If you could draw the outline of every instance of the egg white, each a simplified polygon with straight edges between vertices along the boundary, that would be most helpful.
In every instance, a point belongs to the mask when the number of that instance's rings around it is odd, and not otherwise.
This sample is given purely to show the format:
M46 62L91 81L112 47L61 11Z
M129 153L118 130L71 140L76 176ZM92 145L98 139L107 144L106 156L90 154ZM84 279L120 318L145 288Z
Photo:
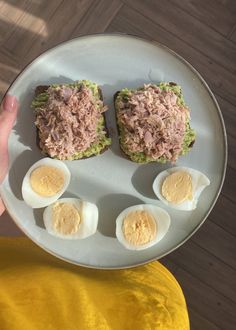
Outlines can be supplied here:
M80 222L78 231L75 233L66 235L61 233L57 232L53 226L52 219L52 210L54 203L50 205L44 210L43 217L44 222L46 229L48 233L54 236L65 239L83 239L88 237L96 233L98 222L98 209L96 205L87 201L82 200L74 198L62 198L56 201L59 203L69 203L74 205L78 210L80 214L81 218L81 222Z
M64 193L68 186L70 182L71 175L69 170L65 164L62 161L54 159L48 158L43 158L31 166L27 172L23 180L22 187L22 194L23 198L27 205L31 206L33 208L41 208L49 205L54 202ZM41 166L51 166L56 168L62 171L64 175L64 184L62 188L58 193L54 195L49 197L45 197L38 194L32 189L30 182L30 178L32 171Z
M171 221L169 214L163 209L157 206L149 204L141 204L133 206L127 208L120 213L116 220L116 236L119 242L126 248L130 250L143 250L148 248L154 245L160 241L166 234L169 228ZM157 228L156 237L150 242L143 245L138 246L134 245L127 241L122 230L123 222L128 213L132 212L135 211L146 211L152 215L156 222Z
M155 194L158 198L160 200L165 204L172 208L179 210L183 210L188 211L194 210L197 206L198 200L203 190L210 184L210 180L208 179L206 175L199 171L191 168L185 167L175 167L168 169L158 174L153 183L153 190ZM161 191L162 185L166 177L171 174L179 171L184 171L190 174L190 175L192 179L192 189L193 199L191 200L186 200L181 203L177 204L172 203L166 200L162 194Z

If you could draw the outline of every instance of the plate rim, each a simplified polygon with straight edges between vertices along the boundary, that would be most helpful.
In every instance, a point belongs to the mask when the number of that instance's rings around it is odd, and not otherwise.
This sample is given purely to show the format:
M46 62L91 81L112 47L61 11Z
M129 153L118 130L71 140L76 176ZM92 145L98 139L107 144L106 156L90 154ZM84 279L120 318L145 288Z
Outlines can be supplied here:
M92 269L111 270L134 268L163 258L177 249L190 239L199 229L204 223L214 207L219 197L225 180L228 157L228 148L226 128L221 110L217 100L206 81L198 71L187 60L167 46L151 38L146 37L144 38L133 34L118 32L110 32L108 33L95 33L82 35L65 41L63 41L41 53L24 66L24 67L16 76L7 89L2 98L1 103L9 91L16 82L19 76L29 69L39 58L52 51L68 43L84 38L109 36L112 37L128 37L142 41L164 49L182 62L194 73L205 88L212 100L217 110L223 133L224 155L223 171L219 188L212 203L199 224L193 229L191 233L178 244L167 252L163 253L158 257L153 257L141 262L123 266L97 266L76 262L70 259L61 256L47 248L37 241L28 233L21 226L17 220L13 215L7 201L2 185L0 187L1 197L6 207L6 209L18 228L38 246L48 253L66 262L74 265Z

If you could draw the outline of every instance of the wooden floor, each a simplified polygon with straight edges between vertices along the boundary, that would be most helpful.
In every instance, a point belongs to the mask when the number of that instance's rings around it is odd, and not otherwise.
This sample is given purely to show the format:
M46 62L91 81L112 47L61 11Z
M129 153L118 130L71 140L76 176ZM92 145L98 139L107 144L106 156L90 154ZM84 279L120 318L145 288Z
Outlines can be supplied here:
M2 96L10 84L23 67L36 56L45 50L65 40L84 34L99 32L124 32L156 40L170 47L189 61L203 76L214 93L221 107L227 128L229 148L229 155L227 175L221 195L214 209L203 226L189 241L176 251L161 261L173 272L180 283L185 294L190 314L191 329L196 330L236 329L236 192L236 53L236 0L168 0L164 1L158 0L67 0L1 0L0 5L0 95ZM17 233L13 224L9 224L12 233Z

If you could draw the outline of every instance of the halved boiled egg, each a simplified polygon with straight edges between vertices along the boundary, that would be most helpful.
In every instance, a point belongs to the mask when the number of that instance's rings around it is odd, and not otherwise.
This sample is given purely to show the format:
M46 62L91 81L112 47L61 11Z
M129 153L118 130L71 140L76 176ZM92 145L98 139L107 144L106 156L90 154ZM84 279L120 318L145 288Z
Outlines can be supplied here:
M67 188L69 184L71 175L69 170L63 162L59 160L48 158L43 158L30 167L23 180L22 187L22 192L23 198L26 203L33 208L39 208L47 206L54 202L64 193Z
M46 229L51 235L66 239L83 239L92 235L96 232L97 228L98 220L98 209L96 205L92 203L82 200L74 198L63 198L58 200L54 203L46 208L43 214L43 218Z
M162 202L171 207L180 210L184 210L189 211L195 209L197 205L199 197L203 190L210 184L210 180L201 172L191 168L185 167L174 167L161 172L157 176L153 183L153 190L156 195Z
M116 236L120 243L128 249L133 250L142 250L150 247L154 245L162 239L166 234L169 228L170 224L170 217L168 213L161 208L154 205L148 204L139 204L141 205L132 206L122 211L116 220Z

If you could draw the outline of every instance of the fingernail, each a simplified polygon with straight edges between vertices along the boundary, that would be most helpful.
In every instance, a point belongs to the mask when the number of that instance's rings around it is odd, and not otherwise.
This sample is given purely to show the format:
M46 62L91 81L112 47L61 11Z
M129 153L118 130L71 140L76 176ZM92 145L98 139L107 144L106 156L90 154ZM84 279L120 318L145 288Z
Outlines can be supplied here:
M3 109L3 111L12 112L14 111L16 107L17 101L16 97L11 95L6 95L3 101L2 111Z

